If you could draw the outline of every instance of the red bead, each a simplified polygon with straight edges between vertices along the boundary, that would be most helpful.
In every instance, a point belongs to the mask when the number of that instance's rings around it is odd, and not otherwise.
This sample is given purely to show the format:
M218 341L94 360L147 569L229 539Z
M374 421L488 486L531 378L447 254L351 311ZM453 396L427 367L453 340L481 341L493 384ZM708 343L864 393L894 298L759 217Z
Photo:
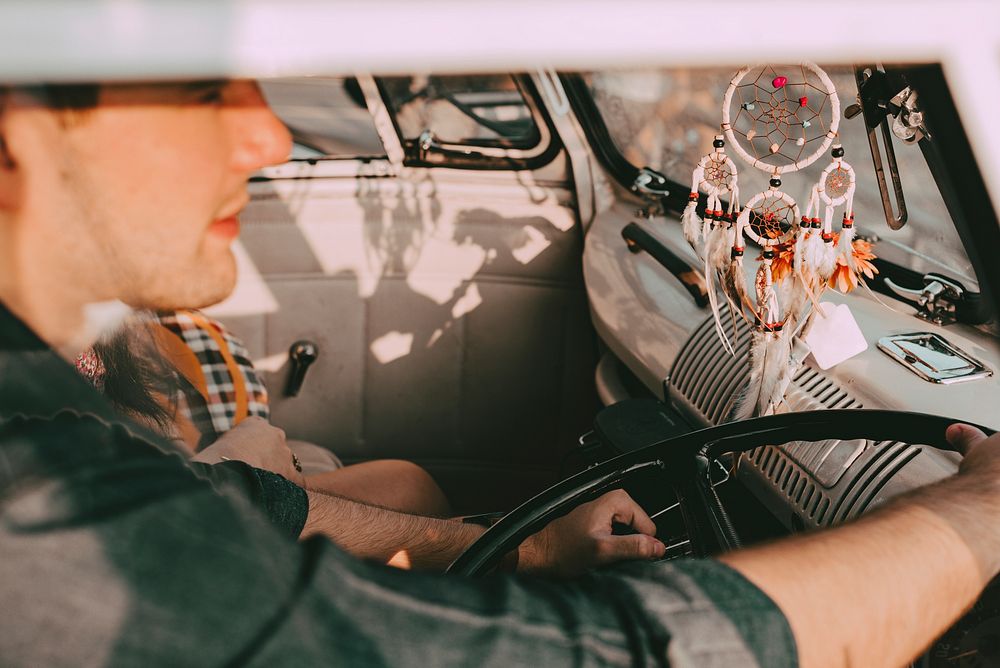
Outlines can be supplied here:
M804 96L800 97L798 101L799 101L800 107L804 107L807 105L808 101L808 97L807 96Z
M787 82L787 77L781 76L776 76L772 81L774 88L782 88Z
M689 196L689 200L693 201L698 199L699 196L697 192L691 192Z

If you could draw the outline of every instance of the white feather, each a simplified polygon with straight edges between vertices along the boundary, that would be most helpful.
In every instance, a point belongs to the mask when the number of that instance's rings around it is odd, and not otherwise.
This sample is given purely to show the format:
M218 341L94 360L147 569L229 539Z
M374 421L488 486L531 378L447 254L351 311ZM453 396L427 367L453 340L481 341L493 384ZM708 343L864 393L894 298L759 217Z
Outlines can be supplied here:
M824 249L826 245L823 241L818 230L811 230L804 242L802 248L802 264L814 272L821 263Z
M721 225L709 231L706 237L704 274L706 279L707 292L717 334L723 346L730 355L734 355L735 351L724 330L721 319L717 293L715 284L716 278L724 281L724 276L720 271L728 260L729 248L727 241L727 229Z
M786 327L792 322L798 322L801 313L809 297L806 285L802 278L794 274L787 277L776 287L779 301L783 308L786 314Z
M746 287L746 279L743 268L742 257L738 257L723 264L723 269L721 281L723 289L728 299L735 310L743 319L748 320L747 311L752 311L754 307Z
M853 241L855 237L855 230L853 226L842 228L839 238L837 252L845 261L847 267L852 271L857 272L857 267L853 253Z
M828 243L821 240L822 246L819 253L819 258L816 267L816 272L821 284L825 284L832 275L837 263L837 251L832 242Z
M746 389L730 413L730 422L768 414L773 411L780 402L794 372L794 367L791 357L791 328L783 329L779 332L774 332L755 330L752 335L749 360L750 372Z
M697 213L697 200L691 200L687 205L683 211L681 219L684 235L691 246L697 251L699 242L702 232L704 222Z

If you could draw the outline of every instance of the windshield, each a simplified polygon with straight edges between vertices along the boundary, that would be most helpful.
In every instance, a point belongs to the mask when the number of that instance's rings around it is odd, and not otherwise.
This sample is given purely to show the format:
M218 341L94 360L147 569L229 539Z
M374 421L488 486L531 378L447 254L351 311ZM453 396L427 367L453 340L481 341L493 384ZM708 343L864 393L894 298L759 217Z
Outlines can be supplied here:
M721 109L725 91L738 67L728 68L598 72L583 76L617 148L635 167L649 167L686 186L690 186L692 170L702 156L711 149L713 136L720 132ZM979 291L975 273L919 147L893 138L909 219L902 229L893 231L886 224L879 187L876 179L862 115L850 119L842 118L838 137L845 150L845 159L856 169L857 183L854 206L857 229L863 234L877 237L876 252L882 258L921 273L938 272L959 280L970 290ZM783 187L804 208L810 188L830 161L821 157L801 172L785 175ZM838 90L841 111L856 101L857 87L852 67L823 67ZM769 175L737 159L742 200L747 201L751 194L766 189Z

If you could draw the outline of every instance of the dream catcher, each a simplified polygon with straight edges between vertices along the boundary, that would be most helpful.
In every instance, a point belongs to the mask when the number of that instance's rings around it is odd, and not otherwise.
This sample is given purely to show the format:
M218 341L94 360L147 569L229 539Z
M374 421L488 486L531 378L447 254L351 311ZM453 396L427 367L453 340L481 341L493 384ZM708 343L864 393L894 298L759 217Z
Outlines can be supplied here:
M707 239L710 229L725 222L731 227L734 211L738 211L738 174L735 163L725 153L725 142L722 135L716 135L713 141L713 152L702 157L692 174L692 186L688 204L682 215L682 223L685 236L691 245L696 248L700 239ZM704 192L707 196L707 201L704 219L697 214L699 192ZM724 214L722 202L723 197L728 197L729 203Z
M733 411L734 419L771 412L781 398L794 370L790 357L791 340L806 304L810 289L800 277L815 265L796 265L796 244L807 229L812 231L812 221L823 195L815 188L804 218L795 199L781 189L783 176L805 168L827 152L838 133L840 103L834 85L825 72L810 62L787 68L765 65L743 68L731 80L722 105L722 131L733 152L750 165L769 174L769 188L752 196L741 211L733 196L726 212L739 214L725 235L713 233L713 223L722 207L702 184L710 158L721 153L717 138L716 152L702 159L694 174L692 202L700 189L710 197L705 220L701 227L705 245L706 278L713 274L720 282L732 308L752 321L751 368L749 389ZM747 238L762 247L751 290L747 288L743 265ZM684 220L686 231L696 229L693 206L689 201ZM712 310L726 349L733 351L722 330L717 307ZM720 250L718 239L728 237L728 243ZM824 194L830 195L828 186L823 181ZM732 182L735 191L736 176L734 167Z
M824 206L822 224L817 216L810 218L810 233L804 236L801 257L797 259L796 274L800 276L811 289L814 285L820 290L828 286L844 292L849 292L863 282L862 275L872 278L878 271L870 261L876 258L868 241L856 238L854 223L854 191L856 182L853 169L844 158L844 148L839 144L835 144L831 153L832 160L820 176L819 181L813 188L813 215L819 214L820 205ZM836 208L843 206L839 235L833 232L833 224ZM814 227L822 231L817 235L814 231Z
M717 270L731 254L735 218L739 212L738 172L735 163L725 153L725 141L722 135L716 135L713 141L713 151L701 158L692 175L692 187L688 203L682 215L682 225L685 236L696 252L701 252L704 261L707 292L717 332L726 349L731 354L735 354L721 323L717 293L715 289ZM738 308L741 313L745 298L735 291L727 290L726 294L732 310ZM704 218L698 215L699 192L704 192L707 196ZM699 241L704 241L704 251L699 251ZM722 200L727 197L729 201L724 210ZM731 283L720 277L724 287Z

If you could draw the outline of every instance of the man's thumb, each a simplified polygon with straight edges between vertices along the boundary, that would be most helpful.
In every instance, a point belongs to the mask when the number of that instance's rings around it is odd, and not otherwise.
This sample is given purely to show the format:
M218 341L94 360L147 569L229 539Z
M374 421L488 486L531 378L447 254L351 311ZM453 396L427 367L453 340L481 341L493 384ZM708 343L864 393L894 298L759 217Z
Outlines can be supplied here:
M966 424L956 423L948 427L946 433L946 437L948 441L955 449L963 454L967 453L969 449L977 443L987 438L983 432L976 428Z
M632 534L620 536L609 536L603 539L604 544L599 552L600 556L598 560L601 563L612 563L627 560L644 560L662 557L665 551L665 547L663 543L653 537L642 534Z

